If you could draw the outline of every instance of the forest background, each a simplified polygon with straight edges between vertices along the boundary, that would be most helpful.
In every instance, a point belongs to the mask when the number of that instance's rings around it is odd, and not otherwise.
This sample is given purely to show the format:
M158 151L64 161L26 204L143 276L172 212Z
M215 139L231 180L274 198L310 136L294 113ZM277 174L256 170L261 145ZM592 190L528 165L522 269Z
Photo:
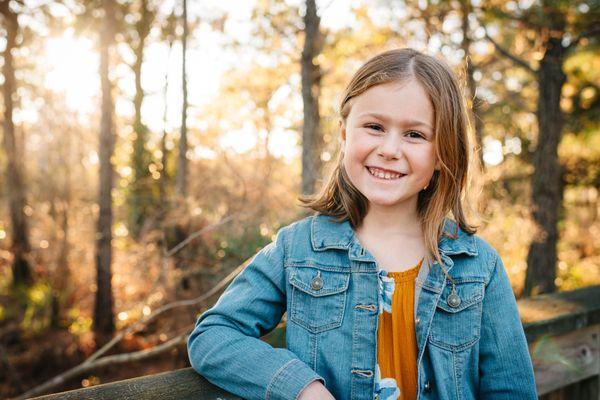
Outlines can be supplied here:
M521 0L388 1L298 0L1 0L0 5L0 35L3 136L0 161L0 397L38 394L86 386L188 366L184 340L199 313L209 307L251 256L274 237L278 228L306 214L297 196L316 192L337 158L339 142L337 103L350 76L368 58L386 49L410 47L444 58L461 77L470 112L475 164L471 205L481 235L500 252L517 297L567 290L600 283L600 228L598 194L600 186L600 29L599 1ZM57 375L64 380L46 382Z

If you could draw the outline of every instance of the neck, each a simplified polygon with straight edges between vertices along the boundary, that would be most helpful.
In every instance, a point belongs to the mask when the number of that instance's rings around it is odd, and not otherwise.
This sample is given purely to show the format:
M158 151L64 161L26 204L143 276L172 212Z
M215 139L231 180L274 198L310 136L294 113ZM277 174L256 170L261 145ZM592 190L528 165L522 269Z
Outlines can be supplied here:
M418 216L415 203L415 207L406 207L391 209L388 207L379 207L371 205L358 231L381 237L399 236L422 237L422 231L421 222Z

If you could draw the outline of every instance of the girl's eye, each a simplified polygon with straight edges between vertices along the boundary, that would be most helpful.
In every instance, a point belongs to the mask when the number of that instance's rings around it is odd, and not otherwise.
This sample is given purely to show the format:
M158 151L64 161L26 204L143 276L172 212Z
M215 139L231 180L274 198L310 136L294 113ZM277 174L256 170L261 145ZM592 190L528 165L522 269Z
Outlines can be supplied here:
M409 136L411 138L424 138L424 135L419 132L415 131L409 131L408 133L407 131L407 136Z
M368 124L364 126L367 127L365 128L372 129L377 131L381 131L383 130L381 126L376 124Z

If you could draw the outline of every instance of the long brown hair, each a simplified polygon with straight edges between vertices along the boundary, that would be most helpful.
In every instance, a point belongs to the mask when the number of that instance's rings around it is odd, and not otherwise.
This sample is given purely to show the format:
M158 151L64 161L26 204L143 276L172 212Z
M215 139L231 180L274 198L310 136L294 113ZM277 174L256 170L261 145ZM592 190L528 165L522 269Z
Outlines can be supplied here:
M413 49L403 48L384 52L370 59L356 72L345 90L340 106L340 116L345 124L352 105L351 100L374 86L391 82L402 82L408 79L416 79L426 92L434 108L435 152L441 166L440 170L436 170L427 188L421 191L418 196L417 208L427 249L434 258L443 266L438 249L438 242L443 232L444 218L451 212L459 227L466 232L474 233L477 228L467 223L462 203L467 184L470 150L467 130L468 122L464 100L458 80L448 65L434 57L423 54ZM368 211L368 200L351 182L343 166L343 153L340 152L337 164L321 192L312 197L304 197L300 199L306 207L311 208L319 213L335 217L337 221L349 220L354 229L359 227Z

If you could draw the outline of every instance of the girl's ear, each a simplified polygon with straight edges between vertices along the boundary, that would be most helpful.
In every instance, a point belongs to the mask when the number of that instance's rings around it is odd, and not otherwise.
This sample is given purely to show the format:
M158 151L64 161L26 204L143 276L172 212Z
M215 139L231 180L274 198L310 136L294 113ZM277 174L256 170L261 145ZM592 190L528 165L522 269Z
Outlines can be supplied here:
M436 159L435 165L434 169L438 171L442 170L441 169L441 163L439 159Z
M339 121L340 134L342 145L346 140L346 127L344 122L341 118Z

